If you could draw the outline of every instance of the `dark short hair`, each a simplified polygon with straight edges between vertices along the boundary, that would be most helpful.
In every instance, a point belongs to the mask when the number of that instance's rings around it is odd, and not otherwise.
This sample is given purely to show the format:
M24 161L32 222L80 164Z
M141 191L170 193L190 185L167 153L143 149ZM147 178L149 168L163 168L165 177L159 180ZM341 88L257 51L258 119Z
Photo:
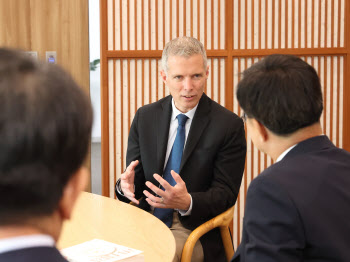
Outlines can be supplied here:
M92 110L90 100L69 74L56 65L35 61L22 51L0 48L0 225L6 224L21 223L29 218L50 215L57 207L65 185L72 176L82 165L88 152L92 122Z
M257 120L274 133L280 135L287 135L292 133L301 128L309 126L319 121L323 108L323 101L320 80L314 68L300 58L290 55L276 55L269 55L243 72L243 79L238 83L237 96L240 105L248 116Z

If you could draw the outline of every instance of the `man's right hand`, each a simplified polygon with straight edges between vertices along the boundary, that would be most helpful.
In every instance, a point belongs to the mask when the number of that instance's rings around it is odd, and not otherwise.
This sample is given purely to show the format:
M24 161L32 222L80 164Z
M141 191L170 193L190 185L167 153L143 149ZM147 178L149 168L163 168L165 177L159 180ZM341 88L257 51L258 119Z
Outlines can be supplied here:
M139 161L137 160L133 161L132 161L123 174L121 174L121 178L120 185L123 193L125 197L126 197L131 201L136 204L139 204L139 201L135 199L135 197L134 190L135 192L134 184L135 172L134 170L137 165L138 165Z

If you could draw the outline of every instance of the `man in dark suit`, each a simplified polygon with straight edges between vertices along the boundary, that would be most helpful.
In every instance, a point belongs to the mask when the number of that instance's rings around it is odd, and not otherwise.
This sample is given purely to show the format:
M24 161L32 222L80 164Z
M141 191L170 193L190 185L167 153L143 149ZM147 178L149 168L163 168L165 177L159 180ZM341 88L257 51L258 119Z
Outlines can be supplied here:
M206 96L203 92L209 72L206 55L203 45L196 39L188 37L182 37L173 40L166 45L163 52L161 77L169 89L171 95L151 104L140 108L135 116L130 130L127 153L127 168L118 181L116 187L116 194L119 199L125 201L132 201L145 210L151 211L159 218L170 227L175 236L177 248L175 261L179 261L185 241L193 229L234 205L238 194L244 169L246 146L243 122L238 116L221 106ZM214 230L201 238L195 249L192 261L203 261L203 250L205 261L226 261L219 230ZM173 157L177 147L181 128L183 132L183 141L177 158ZM160 215L164 209L170 210L170 221ZM185 119L185 124L176 118L181 116Z
M242 240L232 261L257 261L262 262L281 261L285 262L308 261L350 261L349 245L350 241L350 153L338 148L322 133L320 118L323 108L322 90L316 71L308 64L299 58L287 55L270 55L244 72L242 81L238 84L237 98L247 117L246 125L255 146L272 157L275 163L252 181L247 193Z
M55 243L59 237L63 221L70 217L75 201L87 182L87 170L82 165L88 151L92 124L92 109L89 99L66 72L55 65L37 62L22 52L8 49L0 49L0 205L0 261L13 262L36 262L40 261L59 262L67 261L55 247Z

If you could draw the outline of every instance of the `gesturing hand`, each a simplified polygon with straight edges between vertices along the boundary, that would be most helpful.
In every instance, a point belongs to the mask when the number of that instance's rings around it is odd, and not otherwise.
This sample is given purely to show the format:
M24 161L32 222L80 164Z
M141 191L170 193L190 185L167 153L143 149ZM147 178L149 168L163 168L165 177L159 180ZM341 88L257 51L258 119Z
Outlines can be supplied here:
M126 197L131 201L136 204L139 204L139 201L135 199L135 197L134 190L135 192L134 185L135 172L134 170L137 165L138 165L139 161L137 160L133 161L132 161L123 174L121 174L121 178L120 185L123 193L125 197Z
M146 197L146 201L152 206L156 208L168 208L173 209L188 210L190 206L191 201L191 197L187 190L185 182L182 179L177 173L172 170L171 174L177 184L173 187L165 180L160 176L158 174L154 174L154 178L158 181L165 190L164 191L156 186L152 183L148 181L146 182L146 186L150 188L153 192L157 194L159 197L153 195L146 190L143 191Z

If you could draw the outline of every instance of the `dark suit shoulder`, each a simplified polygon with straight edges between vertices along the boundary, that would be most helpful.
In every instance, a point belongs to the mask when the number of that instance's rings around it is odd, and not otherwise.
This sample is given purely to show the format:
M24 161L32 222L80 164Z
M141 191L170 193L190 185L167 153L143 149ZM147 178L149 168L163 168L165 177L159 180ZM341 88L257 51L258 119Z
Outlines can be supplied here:
M262 232L263 227L268 230L269 240L279 239L275 243L282 243L277 236L290 236L287 238L301 245L289 247L293 253L302 250L303 261L314 261L315 257L322 258L326 261L349 261L348 243L350 243L350 227L346 227L350 218L350 213L347 208L350 200L350 194L348 189L350 185L350 154L345 151L334 146L326 136L319 136L301 142L295 147L280 161L269 167L251 182L247 194L244 233L248 243L253 235L256 240L256 232ZM279 227L266 225L278 225L283 230L276 235L270 232ZM281 258L277 261L297 261L292 259ZM262 229L251 228L258 223ZM256 249L252 252L258 253L260 249ZM266 237L267 232L260 235ZM295 236L295 232L299 232L299 236Z
M243 224L242 241L236 252L232 261L300 261L301 253L302 248L305 246L304 231L297 209L293 202L283 189L268 176L260 175L252 181L248 189ZM280 251L285 249L285 253Z
M0 261L23 262L35 262L39 261L46 262L68 262L55 247L33 247L31 248L27 248L16 250L11 251L3 253L0 254Z
M204 94L202 95L206 97L205 98L203 102L205 101L209 106L211 110L211 113L215 114L220 116L221 115L224 117L228 117L239 118L236 114L226 108L215 101L208 97Z
M154 112L154 110L161 109L165 106L171 106L171 98L173 98L169 95L157 101L143 106L138 109L141 113L145 113Z
M317 137L314 137L301 142L295 147L280 161L274 164L262 172L260 176L270 176L279 181L288 180L300 181L301 180L305 181L307 178L320 180L321 179L327 179L330 174L330 170L334 170L345 171L346 169L350 169L350 153L342 149L335 147L326 136L321 136ZM337 175L345 175L345 172L337 172Z

